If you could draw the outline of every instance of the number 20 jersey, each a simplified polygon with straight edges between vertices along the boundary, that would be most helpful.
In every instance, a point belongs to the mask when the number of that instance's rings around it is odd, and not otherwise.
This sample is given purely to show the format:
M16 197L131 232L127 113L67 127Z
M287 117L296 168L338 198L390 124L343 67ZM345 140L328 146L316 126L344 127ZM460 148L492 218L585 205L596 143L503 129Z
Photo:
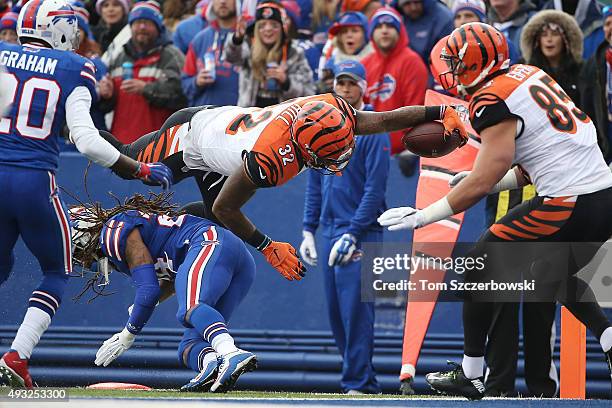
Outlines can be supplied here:
M94 100L96 93L95 67L90 61L74 53L39 47L16 45L0 42L0 65L4 66L6 71L3 75L1 92L8 92L12 104L0 121L0 164L54 171L58 166L59 148L58 141L66 120L66 100L75 88L81 86L86 87Z
M522 167L529 176L540 196L557 197L579 195L595 192L612 186L612 173L606 164L597 143L596 129L589 117L579 110L558 84L543 71L535 67L521 64L512 66L508 72L494 78L474 94L470 103L470 120L474 129L479 132L506 119L514 118L518 120L514 162Z

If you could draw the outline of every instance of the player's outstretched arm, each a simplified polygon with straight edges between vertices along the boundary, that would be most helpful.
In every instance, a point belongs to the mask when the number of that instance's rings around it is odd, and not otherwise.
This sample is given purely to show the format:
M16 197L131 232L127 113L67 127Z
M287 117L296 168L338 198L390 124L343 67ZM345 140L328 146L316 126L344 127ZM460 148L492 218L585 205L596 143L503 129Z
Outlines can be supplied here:
M149 319L162 294L160 289L152 258L142 239L138 229L134 229L129 234L126 241L125 257L134 283L136 287L136 292L134 301L127 324L123 330L105 341L96 354L95 365L107 366L132 346L136 336L142 329Z
M254 195L257 187L248 176L243 166L228 178L215 201L212 210L214 214L226 227L243 240L262 252L268 262L288 280L300 280L304 275L305 269L298 257L295 248L288 243L272 241L268 236L258 231L253 223L242 213L241 208Z
M409 207L402 207L389 209L378 218L379 223L383 226L389 227L389 230L414 229L436 222L466 210L488 194L491 189L506 175L512 164L515 150L515 142L517 123L516 119L510 119L485 129L480 134L482 141L472 172L466 177L445 197L423 209L419 210Z
M153 185L160 185L168 190L172 184L172 173L166 166L160 163L145 164L134 160L122 154L109 143L101 137L94 125L89 112L91 103L91 96L86 87L78 87L67 97L66 108L66 122L70 132L70 136L79 151L92 161L104 167L109 167L123 178L136 178Z
M445 128L445 132L458 134L467 140L467 132L461 120L453 108L449 106L406 106L390 111L377 112L367 111L357 111L355 134L360 134L364 135L396 131L416 126L422 123L441 120Z

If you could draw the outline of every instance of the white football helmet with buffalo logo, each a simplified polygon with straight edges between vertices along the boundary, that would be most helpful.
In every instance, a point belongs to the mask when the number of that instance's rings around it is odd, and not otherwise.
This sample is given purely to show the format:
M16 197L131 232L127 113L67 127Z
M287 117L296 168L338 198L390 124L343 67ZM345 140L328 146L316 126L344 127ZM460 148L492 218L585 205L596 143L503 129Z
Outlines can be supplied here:
M78 23L76 15L69 3L64 0L31 0L23 6L20 12L17 23L17 34L22 44L24 39L33 39L41 41L47 44L57 50L72 51L78 48L79 37L78 32Z

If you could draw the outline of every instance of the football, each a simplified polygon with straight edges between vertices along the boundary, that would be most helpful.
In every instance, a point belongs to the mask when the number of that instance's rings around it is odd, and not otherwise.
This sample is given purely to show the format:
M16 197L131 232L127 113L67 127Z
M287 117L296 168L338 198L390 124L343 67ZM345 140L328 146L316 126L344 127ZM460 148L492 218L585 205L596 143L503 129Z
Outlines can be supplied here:
M462 140L460 136L456 135L445 137L444 132L444 125L440 122L434 121L421 124L414 127L409 131L405 133L402 139L403 144L408 150L417 155L423 157L432 158L444 156L450 153L462 144Z

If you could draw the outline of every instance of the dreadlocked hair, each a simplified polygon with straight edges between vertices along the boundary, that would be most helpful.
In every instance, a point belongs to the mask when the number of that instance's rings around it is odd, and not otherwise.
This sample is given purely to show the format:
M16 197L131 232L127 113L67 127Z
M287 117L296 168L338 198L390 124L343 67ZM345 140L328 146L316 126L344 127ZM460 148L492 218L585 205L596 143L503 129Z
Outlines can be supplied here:
M125 211L134 210L147 214L175 217L183 213L177 210L178 205L170 203L173 193L169 192L156 194L151 192L146 197L138 193L122 202L119 198L111 194L112 198L116 200L117 205L110 209L104 209L99 202L88 204L82 203L78 206L82 210L71 213L71 217L76 221L84 221L88 226L84 228L72 228L84 234L91 234L86 244L82 246L78 246L74 249L73 258L78 264L87 269L102 257L99 240L102 229L112 217ZM95 294L88 302L90 302L100 295L104 295L103 290L98 288L104 278L99 271L88 280L83 289L73 300L78 300L91 288Z

